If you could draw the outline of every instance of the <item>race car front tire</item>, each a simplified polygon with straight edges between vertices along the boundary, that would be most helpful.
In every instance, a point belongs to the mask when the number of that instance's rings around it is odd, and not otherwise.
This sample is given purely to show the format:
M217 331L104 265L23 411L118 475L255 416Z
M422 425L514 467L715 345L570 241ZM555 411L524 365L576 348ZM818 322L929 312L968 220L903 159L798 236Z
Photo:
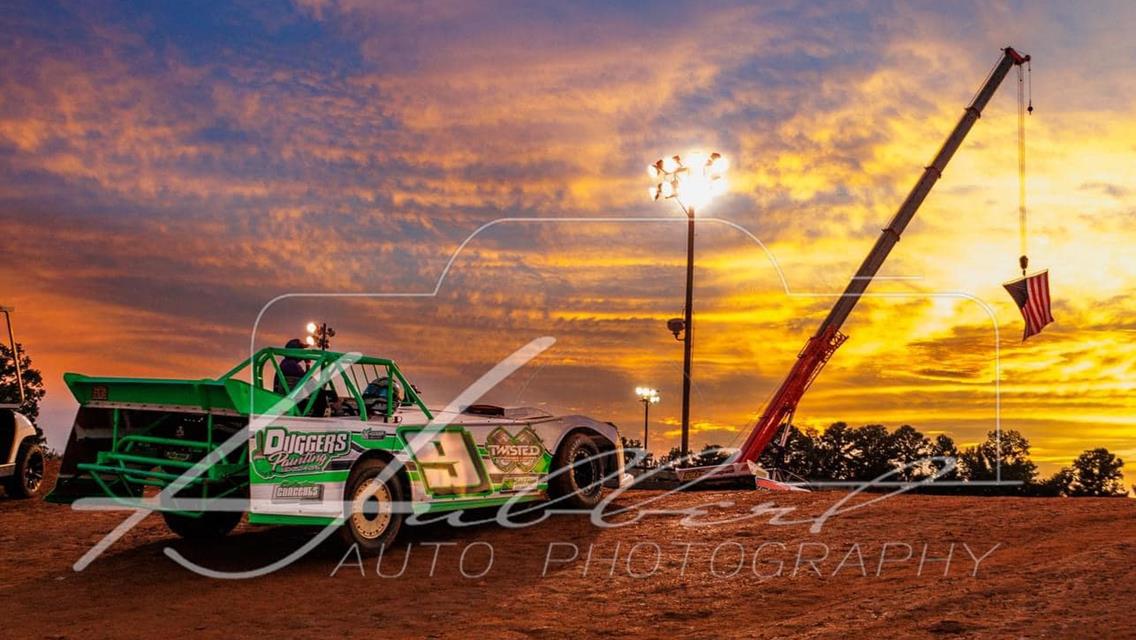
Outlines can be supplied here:
M348 478L345 496L350 502L350 509L340 529L340 537L347 546L356 545L363 555L379 554L396 539L405 515L394 505L401 505L405 498L402 484L396 474L383 472L389 467L387 462L377 458L370 458L361 461L354 466ZM380 475L390 475L379 480Z
M555 507L590 509L600 502L602 496L604 473L604 461L599 448L592 438L583 433L574 433L565 439L555 453L552 463L552 472L549 482L549 492Z

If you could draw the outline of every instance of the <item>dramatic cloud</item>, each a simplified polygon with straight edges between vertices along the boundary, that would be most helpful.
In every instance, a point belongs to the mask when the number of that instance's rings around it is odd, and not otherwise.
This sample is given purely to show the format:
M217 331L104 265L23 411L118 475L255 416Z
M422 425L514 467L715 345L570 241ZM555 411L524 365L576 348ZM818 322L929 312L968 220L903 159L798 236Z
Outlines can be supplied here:
M472 232L500 217L549 219L497 223L463 246L435 298L287 298L266 310L256 343L278 344L315 316L338 327L339 345L394 356L438 404L527 338L553 334L559 342L533 370L510 380L492 398L596 415L638 433L641 418L630 389L645 382L662 389L655 446L677 442L681 347L662 327L681 312L685 224L674 207L645 201L647 160L695 148L720 150L732 160L731 193L714 204L698 227L695 443L731 444L739 439L1007 43L1034 54L1036 114L1029 119L1030 253L1037 268L1050 268L1057 324L1022 345L1020 317L999 284L1014 275L1018 251L1015 74L1010 75L950 167L845 329L851 336L802 404L799 422L906 423L973 443L995 424L998 383L1002 425L1024 430L1044 462L1065 462L1085 447L1102 445L1136 458L1134 313L1132 154L1136 137L1136 43L1123 27L1135 17L1129 4L832 4L446 3L436 5L312 0L183 6L29 4L4 10L0 36L0 220L8 240L0 270L0 301L17 306L20 336L50 382L44 425L58 447L73 408L59 379L64 370L130 375L213 376L247 353L253 323L264 304L286 292L432 292L454 252Z

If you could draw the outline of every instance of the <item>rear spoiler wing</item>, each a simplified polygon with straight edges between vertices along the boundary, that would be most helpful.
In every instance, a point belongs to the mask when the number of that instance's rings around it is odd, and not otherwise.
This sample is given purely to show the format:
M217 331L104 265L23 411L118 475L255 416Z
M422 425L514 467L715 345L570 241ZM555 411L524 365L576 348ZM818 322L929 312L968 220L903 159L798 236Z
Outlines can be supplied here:
M229 436L240 430L251 411L262 414L282 399L279 395L232 378L185 380L92 377L68 372L63 379L80 405L65 448L55 488L47 498L48 502L69 503L83 497L105 497L129 504L141 496L146 487L167 487ZM224 455L191 481L186 490L190 495L215 497L232 493L247 483L247 463L239 451ZM185 419L176 416L195 416L202 428L173 434L159 430L165 422ZM300 409L292 404L285 415L298 415Z
M156 408L236 415L262 414L279 401L280 396L267 390L255 387L244 381L230 378L219 380L208 379L194 380L148 379L105 377L91 377L74 373L65 373L64 381L80 406ZM294 406L285 415L293 415L297 411Z

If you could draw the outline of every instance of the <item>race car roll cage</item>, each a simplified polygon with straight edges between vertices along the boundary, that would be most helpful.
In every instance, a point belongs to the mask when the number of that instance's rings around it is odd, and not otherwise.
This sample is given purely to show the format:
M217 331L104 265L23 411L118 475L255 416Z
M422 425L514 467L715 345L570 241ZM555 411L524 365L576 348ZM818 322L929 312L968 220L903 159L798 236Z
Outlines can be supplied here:
M267 364L271 363L276 376L284 390L284 397L291 397L293 390L302 388L323 369L333 366L349 354L327 351L314 351L306 349L267 348L259 351L223 375L220 379L230 379L251 366L253 374L252 388L265 389L264 372ZM421 399L414 386L410 384L394 362L388 359L353 355L351 365L342 368L338 375L357 406L360 420L365 421L369 420L362 390L366 388L367 381L385 377L400 383L407 397L397 404L393 396L393 385L387 384L383 422L392 422L398 406L416 405L431 420L433 415ZM290 385L280 366L277 356L310 362L307 370L303 376ZM318 390L309 395L302 411L288 415L310 416L320 395ZM361 384L356 374L356 367L361 367L363 375ZM367 366L373 367L373 376L365 375ZM379 368L385 369L385 376L379 375ZM250 409L250 413L256 413L255 407ZM330 380L321 387L331 384Z

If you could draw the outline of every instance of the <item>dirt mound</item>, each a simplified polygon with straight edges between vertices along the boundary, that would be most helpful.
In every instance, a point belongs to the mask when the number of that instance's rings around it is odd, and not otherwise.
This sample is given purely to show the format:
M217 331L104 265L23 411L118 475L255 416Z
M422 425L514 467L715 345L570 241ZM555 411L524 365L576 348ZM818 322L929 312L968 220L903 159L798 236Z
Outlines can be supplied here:
M360 559L329 542L272 575L246 580L219 580L199 576L175 564L163 551L168 547L209 568L224 571L250 570L279 560L311 538L312 529L243 526L219 545L190 544L173 538L156 514L144 520L81 573L71 565L127 516L126 512L79 512L58 505L0 499L0 538L4 637L318 637L557 638L561 637L820 638L1136 637L1129 605L1136 601L1136 502L1129 500L970 498L899 495L848 511L875 496L857 496L841 506L848 494L832 492L784 495L753 492L706 492L667 496L654 492L633 492L617 498L615 505L639 507L637 520L624 513L600 527L581 516L554 516L518 529L493 524L420 527L382 558ZM643 509L670 511L648 516Z

